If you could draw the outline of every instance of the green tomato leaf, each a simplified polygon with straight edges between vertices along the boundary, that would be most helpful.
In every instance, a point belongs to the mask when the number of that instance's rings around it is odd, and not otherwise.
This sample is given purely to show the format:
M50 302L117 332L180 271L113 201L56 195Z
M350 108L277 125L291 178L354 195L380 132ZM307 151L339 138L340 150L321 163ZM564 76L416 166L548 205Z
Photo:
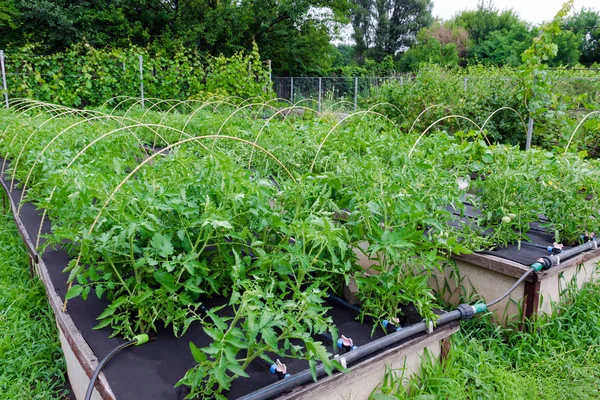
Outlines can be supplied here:
M189 343L190 350L194 359L197 363L201 363L206 361L206 355L196 346L195 346L193 342Z
M65 296L65 299L68 300L78 296L82 293L83 289L83 287L79 285L73 285L68 291Z
M166 289L171 292L172 292L176 291L177 287L174 280L174 277L166 271L162 270L159 270L154 272L154 277L158 283L159 283Z

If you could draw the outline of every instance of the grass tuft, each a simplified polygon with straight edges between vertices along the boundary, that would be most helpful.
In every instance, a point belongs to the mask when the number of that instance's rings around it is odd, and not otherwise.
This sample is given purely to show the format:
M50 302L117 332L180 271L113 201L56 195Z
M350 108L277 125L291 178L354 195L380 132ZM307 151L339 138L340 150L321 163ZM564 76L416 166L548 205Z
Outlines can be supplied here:
M410 399L600 399L600 284L587 284L582 290L569 292L566 299L558 305L557 313L550 317L543 318L527 327L524 331L496 326L485 317L463 322L460 332L452 337L452 349L448 358L441 363L428 355L424 358L419 375L403 383L401 371L388 371L384 382L372 397L377 400Z
M22 242L18 234L12 217L8 212L0 211L0 399L67 399L64 358L59 343L56 325L41 282L30 277L28 264L28 257Z

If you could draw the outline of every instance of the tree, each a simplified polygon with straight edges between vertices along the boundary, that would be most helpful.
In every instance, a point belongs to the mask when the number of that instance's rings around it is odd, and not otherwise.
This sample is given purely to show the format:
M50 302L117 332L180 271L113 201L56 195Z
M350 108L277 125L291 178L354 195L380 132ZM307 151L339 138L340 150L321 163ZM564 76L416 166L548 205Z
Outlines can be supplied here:
M85 42L95 47L126 47L132 44L145 47L152 46L159 51L183 45L204 54L230 56L241 50L251 51L254 42L259 45L263 58L272 59L275 74L295 74L314 73L329 66L334 55L330 41L332 27L338 22L347 21L348 0L94 0L22 0L0 1L0 27L14 30L13 35L0 34L0 42L17 46L27 43L35 44L38 51L49 53L58 52L77 43Z
M357 53L361 59L369 57L381 62L387 55L395 56L405 51L414 43L417 32L422 28L430 25L433 19L431 15L432 5L431 0L358 0L351 13L351 20L354 30L353 37L356 43Z
M562 30L573 32L577 37L577 48L580 53L579 62L585 66L589 66L595 63L600 63L600 12L589 9L582 8L579 12L564 19Z
M459 49L456 43L445 38L436 37L426 30L422 30L417 36L417 45L405 52L400 60L400 70L403 72L416 71L423 63L429 63L436 64L448 67L457 67L459 64Z
M10 43L18 41L19 13L15 5L13 0L0 0L0 32L3 32L0 36L0 48L5 49Z
M453 22L467 31L473 43L469 50L468 55L469 60L479 63L495 65L507 65L516 66L521 63L520 54L529 47L533 38L529 25L523 21L511 10L506 10L500 13L493 5L491 1L485 2L480 0L476 10L464 11L460 13L454 18Z

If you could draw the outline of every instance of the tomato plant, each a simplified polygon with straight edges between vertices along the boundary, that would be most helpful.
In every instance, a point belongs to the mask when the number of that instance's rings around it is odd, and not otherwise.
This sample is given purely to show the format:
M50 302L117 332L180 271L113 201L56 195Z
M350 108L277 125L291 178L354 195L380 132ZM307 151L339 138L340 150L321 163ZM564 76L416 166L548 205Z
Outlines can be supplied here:
M178 337L196 320L213 342L204 348L189 346L197 364L179 383L191 386L191 395L222 397L233 380L245 376L245 368L256 358L269 359L269 354L306 359L313 369L321 361L330 372L335 367L325 346L312 337L327 331L336 336L325 299L331 293L341 296L345 283L355 280L363 314L371 316L376 323L401 317L404 305L413 305L425 319L434 320L434 295L426 281L450 256L526 240L530 224L542 217L559 242L576 242L582 232L598 232L600 179L597 160L588 160L586 155L535 150L524 152L513 146L488 143L480 130L433 131L427 136L372 113L355 113L340 124L319 115L283 115L265 104L241 105L222 99L172 104L171 112L143 109L127 103L115 108L80 112L52 106L37 110L34 103L24 103L23 114L2 112L0 153L12 162L6 172L19 185L28 185L27 199L46 211L53 229L43 246L63 245L73 258L67 269L71 286L65 298L95 296L108 300L108 306L98 317L98 329L109 327L114 335L129 337L168 325ZM228 315L221 306L207 309L205 303L216 297L227 299ZM356 263L360 251L375 264L367 272ZM465 218L466 200L479 212L474 218Z

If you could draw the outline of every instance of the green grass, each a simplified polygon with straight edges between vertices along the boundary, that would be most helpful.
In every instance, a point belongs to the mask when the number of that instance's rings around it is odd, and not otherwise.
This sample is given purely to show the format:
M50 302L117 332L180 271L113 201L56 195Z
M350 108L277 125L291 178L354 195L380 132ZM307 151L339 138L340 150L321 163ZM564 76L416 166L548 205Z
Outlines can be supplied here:
M0 209L0 399L6 400L45 399L64 399L69 397L65 386L65 368L63 355L59 344L57 328L42 285L40 281L30 276L27 255L10 213Z
M580 291L567 293L567 300L558 307L560 313L529 326L527 332L497 327L484 318L477 318L462 324L460 333L453 336L449 358L441 363L426 358L419 375L403 387L400 383L400 371L389 371L385 381L377 394L372 395L375 400L412 398L428 399L600 399L600 284L588 284Z

